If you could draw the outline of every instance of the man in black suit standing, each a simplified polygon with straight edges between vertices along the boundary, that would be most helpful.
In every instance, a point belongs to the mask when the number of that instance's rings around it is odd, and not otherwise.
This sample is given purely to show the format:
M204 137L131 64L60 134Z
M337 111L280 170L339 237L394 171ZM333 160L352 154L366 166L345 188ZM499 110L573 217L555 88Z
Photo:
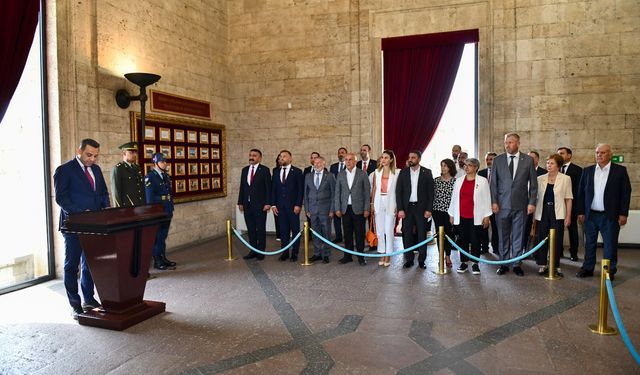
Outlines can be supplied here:
M249 153L249 165L243 168L241 174L239 194L237 203L240 211L243 212L249 236L249 243L258 250L266 250L266 217L267 213L270 208L269 201L271 197L271 175L268 167L260 164L263 155L259 149L252 149ZM251 251L242 258L247 259L255 258L259 260L264 260L264 255Z
M337 179L338 174L346 168L344 160L345 157L348 152L345 147L340 147L337 154L338 158L338 162L335 163L330 166L330 171L334 176ZM334 243L339 243L343 241L342 220L340 217L334 216L333 221L335 235Z
M583 169L577 165L571 162L572 156L572 150L566 147L561 147L557 149L557 153L564 158L564 163L561 169L561 173L568 175L571 179L573 196L575 200L578 196L578 191ZM578 230L577 215L576 210L572 210L571 215L571 222L568 228L569 233L570 247L569 249L571 261L578 261L578 251L579 243ZM561 252L561 256L564 256L562 248Z
M310 165L303 170L303 178L305 178L307 174L313 171L315 163L315 159L321 155L318 152L314 151L310 153Z
M366 172L367 175L371 174L372 172L376 170L377 166L377 161L370 158L371 147L367 144L361 145L360 154L361 160L356 163L356 168L360 169Z
M403 220L402 224L403 244L406 249L425 240L427 231L430 226L427 222L431 220L434 196L434 184L431 170L424 167L420 166L421 152L416 150L410 152L407 163L408 167L404 168L399 174L396 189L396 198L398 217ZM425 263L427 246L425 245L419 248L418 266L422 269L426 269ZM411 251L404 254L405 262L403 268L411 268L414 264L414 253ZM414 227L416 231L414 235Z
M275 172L272 181L271 204L273 212L279 222L281 243L283 247L287 246L290 242L293 236L296 236L300 231L300 221L299 216L303 201L303 183L302 170L291 165L292 156L289 150L281 150L279 160L280 166ZM281 254L280 261L285 261L290 258L291 262L297 262L300 242L298 238L292 246L291 251L287 250Z
M596 164L588 167L584 168L578 192L577 209L577 220L584 225L585 239L585 258L582 266L576 276L580 278L593 276L593 272L596 262L596 246L599 232L602 236L604 248L603 258L611 260L610 277L612 281L617 271L617 249L620 227L626 225L629 212L631 193L631 186L626 167L611 163L612 151L609 144L599 144L595 151Z
M495 214L492 213L490 217L491 227L491 246L494 254L499 254L499 248L498 231L495 219ZM487 178L490 184L492 174L493 158L498 155L494 152L488 152L485 157L487 168L478 171L478 175ZM489 228L484 228L481 233L482 233L481 240L481 254L488 253L489 235Z
M528 154L529 156L533 158L533 159L535 170L537 176L540 176L548 173L546 169L539 166L539 162L540 156L538 152L534 150L531 150Z
M524 233L523 244L523 252L527 252L529 249L529 240L535 236L531 232L533 224L533 220L534 214L528 214L527 217L526 225ZM540 157L539 152L534 150L530 150L528 154L533 160L536 175L540 176L548 173L546 169L540 167L539 164Z

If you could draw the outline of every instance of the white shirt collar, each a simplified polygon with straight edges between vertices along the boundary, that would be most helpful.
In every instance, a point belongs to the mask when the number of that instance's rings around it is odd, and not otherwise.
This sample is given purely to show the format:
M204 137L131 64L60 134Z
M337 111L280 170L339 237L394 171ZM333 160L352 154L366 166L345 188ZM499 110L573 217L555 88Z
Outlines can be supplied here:
M249 168L253 167L255 171L256 170L257 170L260 164L261 163L257 163L253 165L249 164Z
M84 171L85 168L85 166L82 162L79 156L76 156L76 159Z
M610 160L610 162L606 164L603 168L600 168L599 164L596 163L596 168L602 171L606 171L610 170L611 162Z
M508 156L511 157L509 156L514 156L519 159L520 151L516 152L515 154L511 154L507 153Z

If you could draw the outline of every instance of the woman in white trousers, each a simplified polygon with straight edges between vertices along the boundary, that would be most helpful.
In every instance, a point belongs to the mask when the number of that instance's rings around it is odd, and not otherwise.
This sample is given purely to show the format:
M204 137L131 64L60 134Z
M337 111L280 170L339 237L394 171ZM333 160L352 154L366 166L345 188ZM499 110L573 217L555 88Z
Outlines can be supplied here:
M372 197L371 212L375 214L376 231L378 239L378 245L377 252L383 254L388 254L394 251L395 222L396 214L396 203L395 190L397 178L395 154L390 150L384 150L380 159L377 170L372 173ZM383 256L378 264L387 267L391 264L390 256Z

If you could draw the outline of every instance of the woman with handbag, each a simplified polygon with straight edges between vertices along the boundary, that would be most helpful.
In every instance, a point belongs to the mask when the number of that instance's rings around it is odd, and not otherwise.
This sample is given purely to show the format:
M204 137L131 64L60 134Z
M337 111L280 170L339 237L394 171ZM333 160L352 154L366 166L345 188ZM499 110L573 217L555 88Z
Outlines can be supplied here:
M394 248L396 205L395 189L397 179L395 155L392 150L384 150L380 159L377 170L372 173L372 196L371 213L375 215L375 224L378 241L378 253L385 254L393 253ZM386 267L390 266L391 262L390 256L383 256L378 264Z

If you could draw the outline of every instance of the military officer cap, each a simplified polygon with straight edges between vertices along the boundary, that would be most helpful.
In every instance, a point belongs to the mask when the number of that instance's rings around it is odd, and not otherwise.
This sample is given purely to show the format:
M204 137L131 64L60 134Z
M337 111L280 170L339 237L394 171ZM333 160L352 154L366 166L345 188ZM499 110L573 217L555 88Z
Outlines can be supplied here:
M154 163L163 162L161 161L166 161L164 154L160 153L154 153L152 157L152 162Z
M124 151L138 151L138 147L137 142L133 141L135 142L128 142L123 144L119 146L119 150L120 149Z

